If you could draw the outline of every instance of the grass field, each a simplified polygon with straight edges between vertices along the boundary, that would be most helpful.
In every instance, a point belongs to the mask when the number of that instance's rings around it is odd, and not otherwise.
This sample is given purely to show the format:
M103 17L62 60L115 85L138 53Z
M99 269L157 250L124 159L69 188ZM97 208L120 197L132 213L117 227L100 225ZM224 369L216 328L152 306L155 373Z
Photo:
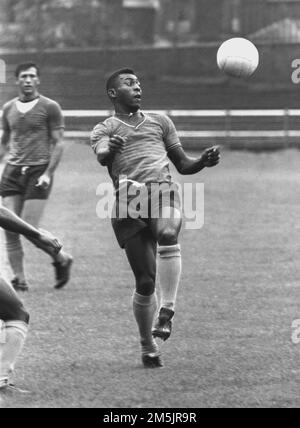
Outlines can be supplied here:
M46 256L26 244L28 277L33 287L24 299L31 312L31 331L24 351L19 361L15 380L19 386L33 392L28 395L11 395L2 407L122 407L155 408L250 407L300 407L299 381L300 369L299 360L300 346L292 345L292 320L300 318L299 294L300 280L300 152L294 150L262 154L224 151L220 166L192 177L179 177L181 181L205 182L205 227L197 232L184 230L181 236L184 267L173 337L162 346L165 366L162 370L148 371L141 368L137 330L131 308L131 298L134 282L125 257L118 247L109 222L97 219L96 212L97 197L95 191L98 184L108 178L106 171L98 166L89 146L69 144L56 177L55 187L42 225L54 232L64 241L66 249L73 253L75 260L72 282L61 292L54 291L52 266Z

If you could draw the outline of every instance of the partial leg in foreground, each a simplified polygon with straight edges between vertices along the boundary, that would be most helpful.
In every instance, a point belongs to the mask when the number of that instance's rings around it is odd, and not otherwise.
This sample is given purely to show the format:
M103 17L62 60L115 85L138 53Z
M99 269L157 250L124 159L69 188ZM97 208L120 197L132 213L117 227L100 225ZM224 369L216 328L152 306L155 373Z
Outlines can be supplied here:
M25 277L24 266L24 253L22 244L20 234L12 231L5 230L6 244L7 257L12 271L14 275L12 282L11 280L12 285L16 291L28 291L28 285ZM3 198L3 205L18 216L21 216L22 211L24 202L22 196L18 194L6 197Z
M28 331L29 315L13 289L0 277L0 318L1 322L0 339L0 390L3 391L12 390L14 388L10 383L17 359L22 350Z

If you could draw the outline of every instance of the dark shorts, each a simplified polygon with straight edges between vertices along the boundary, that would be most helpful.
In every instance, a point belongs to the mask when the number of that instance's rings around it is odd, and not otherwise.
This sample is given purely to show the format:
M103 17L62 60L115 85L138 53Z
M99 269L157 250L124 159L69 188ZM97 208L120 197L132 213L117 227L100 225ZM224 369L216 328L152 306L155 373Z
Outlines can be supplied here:
M0 196L5 197L18 195L22 195L24 200L34 199L45 200L49 198L52 186L52 180L50 186L46 189L36 187L39 178L46 170L49 165L27 166L23 166L7 164L4 169L0 183Z
M2 278L0 273L0 320L5 322L21 320L22 321L27 322L29 316L23 305L23 304L12 287L8 285L6 281Z
M144 206L147 207L147 211L139 215L135 210L124 210L124 205L118 197L118 192L117 195L115 205L111 221L117 240L121 248L124 248L129 240L142 230L149 227L151 219L161 218L161 212L162 208L170 207L175 208L181 211L181 200L177 185L174 183L163 183L166 185L158 191L149 191L149 185L147 185L148 190L148 194L145 202L145 198L141 198L141 201L144 201ZM133 200L128 197L128 198L127 208ZM139 211L141 211L139 206Z

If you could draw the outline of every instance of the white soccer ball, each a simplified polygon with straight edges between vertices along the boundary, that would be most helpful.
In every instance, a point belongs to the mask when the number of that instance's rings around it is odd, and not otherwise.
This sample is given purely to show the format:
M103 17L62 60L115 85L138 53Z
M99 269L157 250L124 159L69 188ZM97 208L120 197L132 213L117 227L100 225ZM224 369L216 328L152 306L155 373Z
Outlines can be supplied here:
M250 77L254 73L257 68L259 64L259 53L256 47L253 43L248 40L244 38L233 38L224 42L220 47L217 54L217 63L220 70L231 76L239 78L245 78Z

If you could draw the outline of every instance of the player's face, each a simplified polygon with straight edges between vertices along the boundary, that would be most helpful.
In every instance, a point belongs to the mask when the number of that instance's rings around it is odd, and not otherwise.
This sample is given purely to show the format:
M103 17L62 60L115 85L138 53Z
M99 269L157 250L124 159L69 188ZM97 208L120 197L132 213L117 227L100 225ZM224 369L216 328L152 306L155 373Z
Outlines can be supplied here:
M129 74L119 75L118 84L116 90L116 101L123 106L131 111L136 111L140 109L142 97L142 92L141 85L136 75Z
M27 70L21 71L17 79L17 84L22 94L28 96L35 94L37 90L40 83L40 82L36 68L32 67Z

